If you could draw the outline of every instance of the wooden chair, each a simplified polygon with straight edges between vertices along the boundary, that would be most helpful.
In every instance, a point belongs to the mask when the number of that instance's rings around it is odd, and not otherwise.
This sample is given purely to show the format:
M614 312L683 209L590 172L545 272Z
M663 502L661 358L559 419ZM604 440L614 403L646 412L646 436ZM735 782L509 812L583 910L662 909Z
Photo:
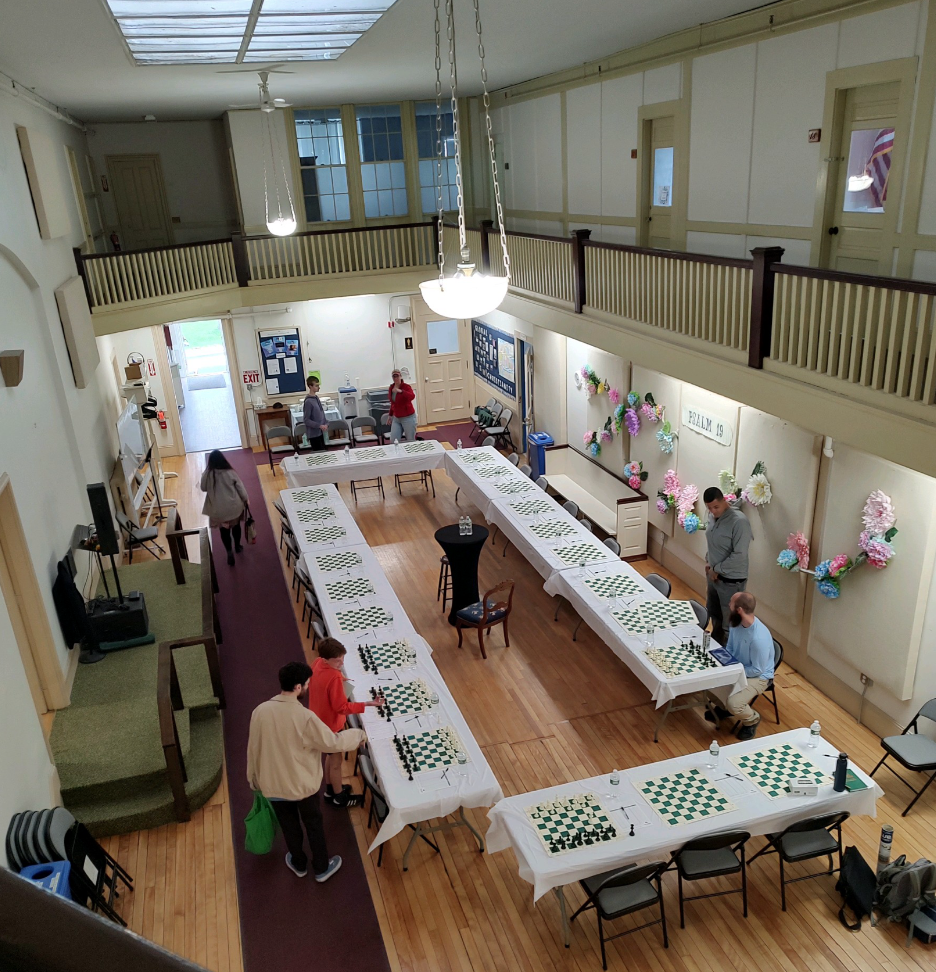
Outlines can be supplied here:
M271 470L275 477L276 467L281 460L288 455L295 455L296 451L293 441L293 434L291 429L286 426L275 426L265 430L265 437L269 462ZM271 443L275 439L285 439L287 442L275 445ZM273 462L276 455L276 463Z
M888 756L892 756L905 768L915 772L932 772L930 778L919 791L918 791L890 766L886 767L916 794L914 798L902 813L904 817L936 778L936 741L919 733L918 721L921 717L936 722L936 698L925 703L900 735L886 737L880 742L886 753L872 771L871 776L884 764Z
M458 647L462 647L463 627L477 628L479 644L482 657L487 658L484 643L484 632L499 624L504 626L505 647L509 647L508 621L512 605L512 599L515 586L513 580L505 580L486 592L481 600L456 612L456 627L458 631ZM506 593L506 599L502 598Z
M745 831L733 831L697 838L688 842L672 854L670 865L677 870L680 914L680 927L685 928L684 902L738 893L742 894L743 916L748 917L747 884L745 854L745 846L751 835ZM737 873L741 875L740 887L686 897L683 893L683 881L690 882L721 877Z

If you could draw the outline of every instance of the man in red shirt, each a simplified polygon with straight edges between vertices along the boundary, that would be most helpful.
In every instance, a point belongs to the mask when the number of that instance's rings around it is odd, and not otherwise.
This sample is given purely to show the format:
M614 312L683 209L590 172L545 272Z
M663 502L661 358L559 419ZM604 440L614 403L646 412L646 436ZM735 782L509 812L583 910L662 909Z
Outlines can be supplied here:
M394 369L392 373L393 384L389 388L391 424L391 439L395 441L403 440L414 441L416 437L416 414L414 405L415 393L412 387L402 380L402 375L400 369Z
M383 705L383 698L379 695L376 700L359 703L350 701L345 691L346 679L342 670L346 648L335 638L326 638L319 642L317 647L319 658L314 662L308 693L308 704L311 711L333 732L343 730L348 714L361 714L367 706ZM342 785L343 753L337 752L326 755L326 782L325 801L341 807L360 806L363 802L363 796L352 793L350 785Z

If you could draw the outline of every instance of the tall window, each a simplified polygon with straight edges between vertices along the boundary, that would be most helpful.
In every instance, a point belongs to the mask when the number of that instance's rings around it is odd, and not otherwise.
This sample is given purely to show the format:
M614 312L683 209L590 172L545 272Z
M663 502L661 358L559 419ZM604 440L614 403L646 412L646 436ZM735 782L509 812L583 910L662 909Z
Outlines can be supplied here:
M321 108L294 111L306 219L307 223L350 220L350 208L341 113L340 108Z
M422 213L436 212L438 208L436 188L438 184L436 114L436 102L418 102L415 107ZM454 127L451 106L443 108L441 115L442 131L442 198L444 211L457 210L457 196Z
M365 217L405 216L409 210L406 188L401 110L399 105L356 106L356 115L360 152Z

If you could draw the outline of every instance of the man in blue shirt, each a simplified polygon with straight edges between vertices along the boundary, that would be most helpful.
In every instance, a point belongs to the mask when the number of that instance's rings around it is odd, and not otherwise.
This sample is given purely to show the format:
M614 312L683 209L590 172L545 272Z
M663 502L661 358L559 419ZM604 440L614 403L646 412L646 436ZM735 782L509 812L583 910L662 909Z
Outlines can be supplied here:
M741 725L737 738L743 741L754 737L761 716L750 704L767 689L774 675L774 648L772 635L766 626L755 616L756 600L750 592L737 592L731 597L729 607L729 633L725 647L735 661L743 666L747 677L747 687L727 698L727 711L719 707L705 713L709 721L726 718L730 715L740 719Z

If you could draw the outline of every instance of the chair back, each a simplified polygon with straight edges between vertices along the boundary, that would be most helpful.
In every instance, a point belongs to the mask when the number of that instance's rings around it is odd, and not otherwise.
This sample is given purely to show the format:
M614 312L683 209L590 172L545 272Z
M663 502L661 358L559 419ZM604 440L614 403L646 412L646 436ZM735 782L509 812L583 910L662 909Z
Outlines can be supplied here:
M675 858L688 851L703 851L716 850L728 847L734 850L748 841L752 835L748 832L737 830L713 834L693 839L685 843L673 854Z
M370 756L366 753L361 753L358 758L358 765L361 771L365 786L370 789L374 803L374 810L377 821L381 824L388 814L388 804L378 785L376 776Z
M624 887L638 883L645 880L656 879L666 869L668 862L657 861L652 863L639 866L630 865L608 876L592 894L593 899L602 891L614 888Z
M293 533L289 533L284 536L285 543L287 547L296 558L300 558L300 553L298 544Z
M115 512L115 517L119 527L132 537L134 526L127 516L121 512Z
M840 826L851 814L846 811L819 815L793 823L782 832L781 836L790 833L798 833L832 829Z
M334 432L340 432L342 438L346 438L350 441L352 438L350 427L347 421L339 419L340 420L329 420L327 423L327 430L330 439L336 438L331 434Z
M548 489L548 481L546 477L541 475L535 482L535 485L545 491Z
M581 526L589 532L593 532L593 526L590 520L583 518L579 521Z
M913 721L915 722L921 716L930 720L936 722L936 698L934 698L925 703L921 708Z
M514 452L508 456L508 461L515 466L519 466L520 457L518 453Z
M783 646L775 639L773 639L774 651L774 669L775 675L783 659ZM934 706L934 713L933 717L936 721L936 706Z
M376 429L378 435L383 438L389 438L392 426L392 419L388 412L381 412L376 417L377 420Z
M367 428L376 430L378 422L373 417L369 415L355 417L351 420L350 425L352 429L357 428Z
M282 438L287 438L291 444L292 440L293 434L291 429L285 426L266 427L265 433L267 442L269 444L271 439Z
M281 517L287 518L287 513L285 508L278 499L273 502L274 507Z
M709 620L709 615L706 607L699 602L691 598L689 602L696 616L700 628L705 629Z
M489 409L491 413L495 420L497 420L503 411L503 405L495 401L493 405Z
M560 505L572 516L577 518L579 511L579 507L574 501L566 500Z
M511 409L504 409L498 417L497 426L499 427L506 428L511 420L513 413Z
M602 542L618 556L621 554L621 546L614 537L608 537Z
M488 435L481 443L482 447L493 446L497 443L493 436Z
M528 464L521 464L518 468L521 473L528 477L531 477L532 471L532 467Z
M513 580L505 580L483 594L482 603L483 607L482 626L486 623L490 614L500 610L505 610L508 616L511 610L513 593L515 585Z
M311 626L317 640L324 640L327 636L324 625L318 621L313 620Z
M300 563L297 562L295 569L295 573L300 583L307 588L311 588L311 581L307 573Z
M491 397L486 403L484 407L486 409L490 412L497 403L495 398Z
M671 590L671 583L664 577L656 573L650 573L645 578L650 584L667 598L669 597Z

